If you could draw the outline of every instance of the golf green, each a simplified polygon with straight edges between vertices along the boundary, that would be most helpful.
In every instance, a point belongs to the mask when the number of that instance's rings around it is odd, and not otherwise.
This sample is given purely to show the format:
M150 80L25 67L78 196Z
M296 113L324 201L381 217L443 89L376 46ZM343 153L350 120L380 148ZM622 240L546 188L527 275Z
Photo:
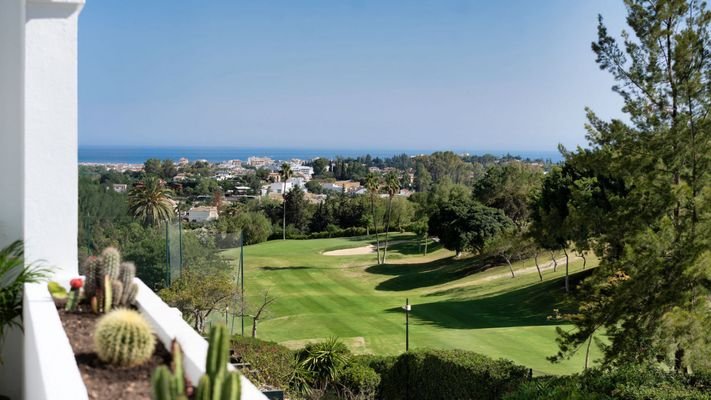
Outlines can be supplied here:
M581 349L572 359L554 365L545 359L557 352L555 328L573 329L548 318L564 297L563 280L565 268L562 253L556 255L559 264L556 271L550 266L551 254L539 256L544 278L541 283L532 260L524 260L513 264L517 277L512 279L508 265L486 265L475 257L454 258L452 253L431 242L429 255L421 255L422 248L411 234L390 235L393 242L385 265L377 265L375 253L363 254L374 240L340 238L330 239L274 241L244 247L245 291L248 312L258 306L266 291L276 299L258 326L257 337L278 342L292 348L334 336L340 337L355 353L398 354L405 350L405 315L402 308L407 298L412 305L410 316L410 348L466 349L495 357L502 357L532 368L536 374L565 374L579 371L584 367L585 349ZM569 269L573 282L584 273L582 259L571 256ZM335 250L358 248L357 255L329 255L324 253ZM224 251L225 256L236 261L239 249ZM600 351L592 345L590 360L600 357ZM251 333L251 321L247 317L245 332ZM588 256L588 266L596 264L596 259Z

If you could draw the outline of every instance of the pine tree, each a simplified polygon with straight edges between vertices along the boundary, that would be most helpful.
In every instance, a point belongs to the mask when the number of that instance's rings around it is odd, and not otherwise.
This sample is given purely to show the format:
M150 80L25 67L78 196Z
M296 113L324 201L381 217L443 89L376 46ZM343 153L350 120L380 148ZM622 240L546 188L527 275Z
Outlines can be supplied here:
M662 358L678 370L704 368L697 361L709 357L711 265L710 237L711 233L711 127L709 117L711 105L711 43L709 32L710 14L703 2L678 0L625 0L631 32L623 32L621 43L610 35L601 17L598 28L598 40L591 45L601 69L609 71L618 83L612 89L622 96L629 122L618 120L604 121L588 110L588 138L591 148L567 154L564 172L572 181L569 208L575 212L579 236L594 244L594 249L601 259L600 268L581 286L579 308L572 318L578 330L560 334L561 351L556 358L565 357L587 342L596 331L604 328L611 341L604 349L607 363L638 361Z

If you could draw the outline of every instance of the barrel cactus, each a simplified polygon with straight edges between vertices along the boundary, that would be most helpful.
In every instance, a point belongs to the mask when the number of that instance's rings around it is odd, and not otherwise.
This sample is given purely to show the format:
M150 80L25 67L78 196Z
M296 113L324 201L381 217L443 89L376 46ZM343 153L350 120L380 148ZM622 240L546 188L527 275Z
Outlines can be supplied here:
M103 316L98 322L94 334L95 349L100 359L105 362L124 367L140 365L150 359L155 347L155 338L149 324L138 312L127 309L117 309Z

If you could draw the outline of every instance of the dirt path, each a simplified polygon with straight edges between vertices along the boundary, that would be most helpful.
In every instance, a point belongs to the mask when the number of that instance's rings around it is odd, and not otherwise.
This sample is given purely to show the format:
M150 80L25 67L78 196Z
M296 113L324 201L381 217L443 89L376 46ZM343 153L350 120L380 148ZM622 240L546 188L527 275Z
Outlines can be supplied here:
M330 256L344 256L361 255L376 254L376 246L372 244L365 246L361 247L344 249L328 251L322 253L323 255ZM397 240L395 241L389 241L388 245L390 246L401 243L409 242L412 240ZM384 246L384 243L381 241L381 250Z

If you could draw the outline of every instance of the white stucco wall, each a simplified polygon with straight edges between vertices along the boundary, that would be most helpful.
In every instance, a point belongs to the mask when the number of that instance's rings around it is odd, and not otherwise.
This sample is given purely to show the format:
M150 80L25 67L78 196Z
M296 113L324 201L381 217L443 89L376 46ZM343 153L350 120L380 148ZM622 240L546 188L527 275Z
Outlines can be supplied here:
M23 235L22 205L23 201L23 172L21 167L23 163L24 107L24 32L25 12L22 0L0 1L0 171L4 171L0 183L0 193L2 193L2 207L0 207L0 249L15 240L20 239Z
M27 0L25 35L25 107L24 178L24 229L25 253L28 260L42 260L56 268L59 275L77 275L77 217L78 209L77 152L78 130L77 95L77 34L78 16L84 0Z

